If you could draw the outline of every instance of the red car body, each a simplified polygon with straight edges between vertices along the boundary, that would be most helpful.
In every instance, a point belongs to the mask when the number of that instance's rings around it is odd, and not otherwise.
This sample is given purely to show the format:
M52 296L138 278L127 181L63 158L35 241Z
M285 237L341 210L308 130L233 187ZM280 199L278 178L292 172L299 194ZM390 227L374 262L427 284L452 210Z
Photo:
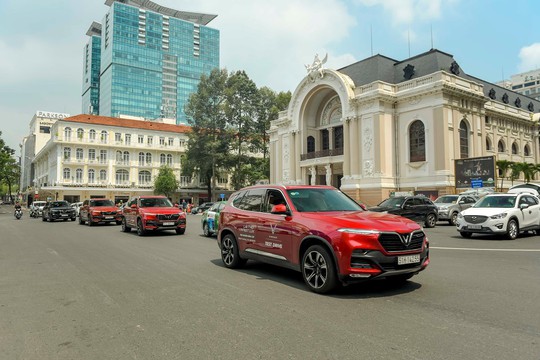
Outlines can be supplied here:
M124 207L122 211L122 231L127 232L131 231L131 228L136 228L138 236L143 236L150 231L169 230L175 230L177 234L184 234L186 227L186 215L183 211L176 207L164 196L138 196L131 199Z
M89 199L84 201L79 210L79 224L83 225L86 222L90 226L92 226L102 222L106 223L115 222L118 226L121 222L121 215L119 210L111 200L103 198L98 198L94 199Z
M231 268L240 267L248 259L261 261L293 269L302 272L306 284L312 291L323 293L330 291L338 285L379 278L404 281L426 268L429 263L429 241L419 224L400 216L366 211L359 205L340 191L330 186L300 186L262 185L243 189L232 195L220 215L219 224L218 243L225 266Z

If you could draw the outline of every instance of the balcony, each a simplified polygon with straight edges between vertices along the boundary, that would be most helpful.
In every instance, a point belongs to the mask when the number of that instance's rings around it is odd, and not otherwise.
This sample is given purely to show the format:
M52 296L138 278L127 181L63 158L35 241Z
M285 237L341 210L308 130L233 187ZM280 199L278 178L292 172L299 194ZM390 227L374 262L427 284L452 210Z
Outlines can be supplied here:
M332 156L336 156L343 155L343 148L339 148L335 149L328 149L319 151L311 152L305 154L301 154L301 161L306 160L317 158L327 157Z

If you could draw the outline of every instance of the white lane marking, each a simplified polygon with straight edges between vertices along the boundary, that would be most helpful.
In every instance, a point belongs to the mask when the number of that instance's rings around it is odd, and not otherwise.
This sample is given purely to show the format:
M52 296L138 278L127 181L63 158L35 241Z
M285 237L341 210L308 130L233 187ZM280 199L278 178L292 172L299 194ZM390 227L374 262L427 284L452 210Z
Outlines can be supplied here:
M47 251L51 254L58 256L60 255L54 250L50 248L47 248Z
M446 247L436 247L430 246L430 249L451 250L455 250L476 251L492 251L513 252L540 252L540 249L501 249L479 248L468 248Z

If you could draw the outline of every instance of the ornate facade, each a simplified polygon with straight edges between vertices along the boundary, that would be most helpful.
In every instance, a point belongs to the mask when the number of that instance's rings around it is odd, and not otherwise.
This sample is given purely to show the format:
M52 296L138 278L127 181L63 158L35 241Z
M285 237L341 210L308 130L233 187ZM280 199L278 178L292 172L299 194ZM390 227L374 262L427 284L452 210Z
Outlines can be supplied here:
M328 184L339 188L354 198L371 205L375 205L394 191L428 191L440 195L455 192L454 159L494 155L497 160L537 163L539 156L538 127L532 116L540 110L540 102L464 73L451 55L434 49L417 56L401 61L377 55L338 70L322 69L322 65L308 70L308 74L299 84L293 94L287 111L281 112L279 118L271 123L270 134L271 182L291 184Z

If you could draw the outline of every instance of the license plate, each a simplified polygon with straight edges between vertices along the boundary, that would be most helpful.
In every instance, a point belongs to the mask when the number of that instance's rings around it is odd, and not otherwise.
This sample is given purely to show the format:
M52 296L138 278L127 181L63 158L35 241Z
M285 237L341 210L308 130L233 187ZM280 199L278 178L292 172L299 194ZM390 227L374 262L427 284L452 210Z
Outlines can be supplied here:
M398 259L398 265L404 265L408 264L419 263L420 261L420 254L416 254L414 255L400 256L396 259Z
M105 216L105 219L112 219L115 217L111 216Z
M62 217L68 217L68 214L61 214Z
M164 221L163 226L172 226L176 224L173 222L165 222Z
M468 225L468 229L481 229L481 225Z

